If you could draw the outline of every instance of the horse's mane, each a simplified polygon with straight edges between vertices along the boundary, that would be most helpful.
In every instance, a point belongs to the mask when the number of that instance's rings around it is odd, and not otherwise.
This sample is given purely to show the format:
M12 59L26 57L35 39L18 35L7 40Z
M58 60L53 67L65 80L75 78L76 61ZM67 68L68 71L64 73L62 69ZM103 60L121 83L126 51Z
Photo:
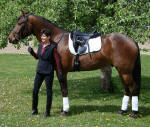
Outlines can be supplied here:
M66 31L64 29L59 27L53 23L49 20L41 16L38 16L31 13L26 13L28 16L31 15L37 18L46 23L50 25L52 25L64 31ZM19 18L18 16L17 23L23 16L22 14Z
M44 21L44 22L52 24L56 26L55 24L54 24L49 20L41 16L37 16L33 14L29 14L36 17Z
M64 29L59 27L55 24L53 23L49 20L41 16L39 16L32 14L28 14L34 16L39 19L46 23L47 23L56 27L64 31L66 31Z

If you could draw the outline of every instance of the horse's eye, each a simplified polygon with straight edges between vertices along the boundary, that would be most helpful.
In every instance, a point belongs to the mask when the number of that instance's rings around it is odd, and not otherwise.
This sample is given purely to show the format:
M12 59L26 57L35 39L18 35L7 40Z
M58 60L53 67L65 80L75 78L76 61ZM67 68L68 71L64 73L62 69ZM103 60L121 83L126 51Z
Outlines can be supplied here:
M18 25L21 25L22 23L23 22L18 22Z

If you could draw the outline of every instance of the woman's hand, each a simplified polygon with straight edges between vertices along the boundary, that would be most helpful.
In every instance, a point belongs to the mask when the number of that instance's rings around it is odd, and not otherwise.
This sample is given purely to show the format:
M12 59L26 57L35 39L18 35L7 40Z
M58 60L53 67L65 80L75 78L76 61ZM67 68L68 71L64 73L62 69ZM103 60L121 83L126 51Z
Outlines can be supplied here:
M29 46L28 48L28 52L31 53L33 52L33 48Z
M36 59L38 59L38 57L36 53L34 52L33 48L29 46L28 48L28 52Z

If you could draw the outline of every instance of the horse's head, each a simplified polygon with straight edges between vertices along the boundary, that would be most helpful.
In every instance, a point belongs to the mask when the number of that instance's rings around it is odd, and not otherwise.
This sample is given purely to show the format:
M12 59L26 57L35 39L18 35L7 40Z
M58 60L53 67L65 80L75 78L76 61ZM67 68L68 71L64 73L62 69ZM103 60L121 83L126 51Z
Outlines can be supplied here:
M28 20L29 14L23 11L22 12L22 16L19 17L16 23L16 25L13 29L9 35L9 39L8 37L10 43L16 44L22 39L31 34L30 30L31 32L30 23L28 23Z

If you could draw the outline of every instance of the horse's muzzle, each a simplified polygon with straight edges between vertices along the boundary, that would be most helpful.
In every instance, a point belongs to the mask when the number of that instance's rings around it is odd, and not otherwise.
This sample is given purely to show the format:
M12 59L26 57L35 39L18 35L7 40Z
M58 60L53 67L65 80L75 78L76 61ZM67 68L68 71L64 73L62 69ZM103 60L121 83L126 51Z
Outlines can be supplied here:
M8 38L9 43L16 44L18 43L19 39L18 39L11 33Z
M12 39L8 38L9 43L16 44L18 43L18 39L14 38Z

